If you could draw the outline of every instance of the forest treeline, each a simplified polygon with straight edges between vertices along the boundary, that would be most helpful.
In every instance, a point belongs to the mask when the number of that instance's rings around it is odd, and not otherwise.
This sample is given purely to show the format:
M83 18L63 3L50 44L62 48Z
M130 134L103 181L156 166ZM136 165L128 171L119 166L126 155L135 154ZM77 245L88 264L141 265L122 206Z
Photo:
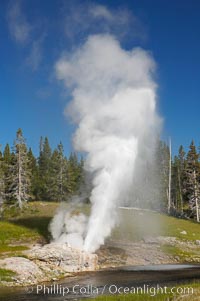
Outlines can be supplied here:
M64 153L64 149L62 143L58 144L57 148L52 151L47 137L41 137L39 145L39 154L38 158L35 157L31 149L27 147L26 141L24 137L21 129L19 129L16 134L16 138L12 147L12 148L7 144L2 152L0 152L0 203L1 207L5 203L9 204L16 203L21 208L24 202L31 200L50 201L64 201L78 191L83 181L83 159L79 160L76 153L71 153L69 157L67 158Z
M53 150L52 150L47 137L41 137L39 145L39 155L36 159L31 149L27 145L21 129L16 132L16 138L12 147L8 143L0 153L0 209L3 209L3 204L16 204L21 208L26 201L34 200L47 201L67 201L73 195L78 193L84 184L83 159L78 157L76 153L72 153L66 158L62 142ZM199 221L200 193L200 156L193 141L191 142L187 154L181 145L178 152L172 159L170 152L170 148L164 141L159 141L157 146L155 158L156 162L154 171L154 175L150 174L149 178L156 178L156 184L159 188L159 196L154 193L152 199L159 198L159 210L166 212L173 215L193 218ZM150 208L152 203L148 201Z
M185 217L189 218L193 218L199 222L200 216L199 218L200 212L199 213L200 205L200 155L197 149L193 140L192 140L187 153L181 144L177 155L172 158L170 154L170 147L164 142L160 141L158 146L156 158L158 169L158 176L160 184L161 195L163 210L172 215Z

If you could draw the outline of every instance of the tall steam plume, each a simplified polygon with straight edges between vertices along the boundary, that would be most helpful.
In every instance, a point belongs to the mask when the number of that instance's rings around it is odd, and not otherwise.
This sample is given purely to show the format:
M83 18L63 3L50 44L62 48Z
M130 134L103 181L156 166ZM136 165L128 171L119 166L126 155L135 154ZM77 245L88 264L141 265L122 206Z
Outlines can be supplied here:
M93 252L98 249L100 245L104 243L105 238L109 236L116 223L116 209L125 202L133 189L134 180L137 176L141 156L151 153L155 140L155 135L159 122L156 112L156 85L152 77L155 66L154 62L149 53L139 48L135 48L129 51L122 49L118 41L112 35L95 35L89 37L83 46L70 55L62 57L56 64L56 71L58 79L63 80L67 88L71 90L72 100L66 111L72 117L77 126L73 141L76 150L86 153L85 170L92 175L92 188L90 199L92 206L91 214L83 236L83 247L85 251Z

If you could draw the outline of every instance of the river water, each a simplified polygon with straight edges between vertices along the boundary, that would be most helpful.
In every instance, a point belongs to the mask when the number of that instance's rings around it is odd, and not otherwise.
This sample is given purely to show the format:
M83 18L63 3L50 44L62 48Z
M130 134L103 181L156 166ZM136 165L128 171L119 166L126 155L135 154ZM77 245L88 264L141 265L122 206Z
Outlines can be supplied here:
M189 287L189 283L200 280L200 265L154 265L152 266L128 266L115 269L83 273L73 277L69 277L59 282L45 283L47 284L42 283L37 286L22 288L0 288L0 300L3 301L50 301L79 300L86 298L92 298L98 295L121 293L124 289L129 290L127 288L131 289L139 287L149 293L151 288L151 294L153 294L152 288L170 286L187 283ZM194 300L191 296L190 301Z

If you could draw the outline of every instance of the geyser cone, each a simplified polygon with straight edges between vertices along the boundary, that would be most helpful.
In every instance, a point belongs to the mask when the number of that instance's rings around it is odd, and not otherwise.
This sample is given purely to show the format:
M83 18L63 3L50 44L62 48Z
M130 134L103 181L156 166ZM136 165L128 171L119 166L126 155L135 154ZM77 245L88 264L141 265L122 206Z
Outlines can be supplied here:
M146 51L138 48L128 51L124 50L113 36L105 35L90 36L83 46L70 56L61 58L56 65L57 77L65 82L66 86L71 88L72 100L67 111L78 125L74 138L74 145L75 149L86 153L85 170L92 175L92 189L90 197L92 204L92 209L87 228L84 249L93 253L103 243L105 238L109 235L116 222L116 208L124 202L131 193L134 177L137 177L137 161L140 156L152 152L159 121L156 112L156 101L155 90L156 86L152 78L152 74L155 65L153 60Z

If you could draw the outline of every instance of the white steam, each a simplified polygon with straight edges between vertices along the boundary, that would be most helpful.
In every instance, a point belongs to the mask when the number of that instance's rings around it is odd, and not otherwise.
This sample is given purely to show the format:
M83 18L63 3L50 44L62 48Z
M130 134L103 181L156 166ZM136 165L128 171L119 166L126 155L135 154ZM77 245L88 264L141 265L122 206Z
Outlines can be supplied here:
M60 208L57 213L54 217L50 225L50 231L52 235L53 240L57 242L58 243L66 243L71 246L77 248L83 248L83 242L84 242L83 238L85 233L87 220L85 215L78 213L72 209L71 210L67 210L63 208Z
M117 220L116 212L119 205L123 205L127 198L133 197L132 193L134 180L137 176L140 166L141 157L152 152L155 141L155 135L159 122L156 112L156 86L152 76L155 65L149 53L139 48L128 51L121 48L120 43L111 35L98 35L89 37L85 44L72 54L61 58L56 65L57 78L64 81L66 87L71 89L72 100L66 111L78 126L73 140L75 149L86 153L85 169L92 175L92 189L90 197L92 208L86 231L84 227L81 233L78 229L78 220L72 221L72 217L62 217L62 213L60 213L59 221L64 220L60 230L53 234L55 239L62 239L63 223L66 227L68 235L77 235L79 247L83 241L83 249L93 253L104 242L105 238L109 236ZM68 224L76 224L75 229Z

